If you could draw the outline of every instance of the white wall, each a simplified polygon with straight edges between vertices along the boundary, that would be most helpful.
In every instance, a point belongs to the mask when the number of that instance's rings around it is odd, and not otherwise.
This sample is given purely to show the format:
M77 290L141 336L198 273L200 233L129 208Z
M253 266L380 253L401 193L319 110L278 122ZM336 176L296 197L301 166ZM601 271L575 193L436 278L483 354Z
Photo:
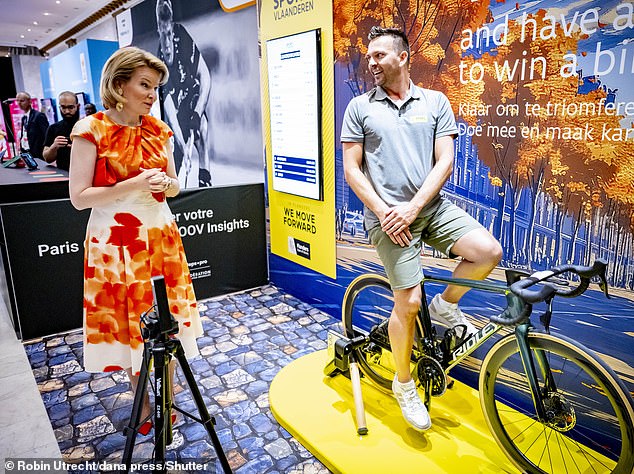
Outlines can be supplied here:
M112 41L117 41L116 21L110 14L108 17L104 18L99 22L73 36L73 38L77 40L78 43L83 40L88 39L105 40ZM54 57L69 48L64 41L49 50L49 56Z
M12 63L16 88L16 92L25 91L35 98L43 98L43 90L40 75L40 64L46 60L42 56L21 55L18 56L12 56Z

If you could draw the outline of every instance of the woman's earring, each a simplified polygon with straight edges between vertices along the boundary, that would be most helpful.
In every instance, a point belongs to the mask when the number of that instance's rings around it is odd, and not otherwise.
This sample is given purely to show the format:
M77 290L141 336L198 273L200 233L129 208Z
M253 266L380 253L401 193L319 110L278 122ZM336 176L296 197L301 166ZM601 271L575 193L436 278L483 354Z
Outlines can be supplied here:
M121 102L119 100L116 104L116 109L119 113L120 112L123 110L124 106L125 105ZM120 96L122 96L123 92L122 88L118 88L117 90L117 94Z

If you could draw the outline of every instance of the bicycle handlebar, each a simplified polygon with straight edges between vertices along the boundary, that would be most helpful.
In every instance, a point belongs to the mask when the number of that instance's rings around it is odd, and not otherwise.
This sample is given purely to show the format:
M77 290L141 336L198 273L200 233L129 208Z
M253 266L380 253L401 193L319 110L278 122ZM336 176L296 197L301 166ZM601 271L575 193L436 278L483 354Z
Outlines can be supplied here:
M579 295L586 291L589 285L591 278L597 276L600 278L600 287L608 297L606 275L607 261L598 258L591 266L571 265L566 265L554 267L551 270L534 273L530 276L515 283L510 286L510 291L520 297L528 303L535 303L544 301L554 295L566 297L574 297ZM580 283L575 287L569 289L557 288L547 283L538 290L528 290L532 286L545 281L551 278L566 272L571 272L577 274L580 278Z
M514 326L529 316L532 310L532 304L545 301L556 295L566 297L575 297L586 291L592 277L598 276L600 280L599 284L605 295L609 298L607 287L606 270L608 261L601 259L596 259L592 266L570 265L557 266L545 271L536 272L531 275L512 284L509 288L510 292L507 294L508 306L502 314L491 317L491 321L506 326ZM557 288L548 283L543 283L549 279L567 272L573 272L580 277L580 284L570 289ZM535 290L528 289L540 282L544 285Z

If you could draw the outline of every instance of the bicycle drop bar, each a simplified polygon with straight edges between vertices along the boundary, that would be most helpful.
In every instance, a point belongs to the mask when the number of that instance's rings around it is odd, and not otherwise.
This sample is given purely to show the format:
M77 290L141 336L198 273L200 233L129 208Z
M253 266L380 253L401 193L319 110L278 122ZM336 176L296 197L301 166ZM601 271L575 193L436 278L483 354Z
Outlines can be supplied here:
M554 267L550 270L533 273L531 276L521 280L511 285L509 290L530 304L541 302L546 300L555 294L561 296L568 297L572 297L580 295L588 288L591 278L595 276L599 276L601 280L600 286L607 297L607 281L605 275L607 264L605 260L597 259L592 266L568 265ZM571 272L577 274L581 279L579 285L568 290L558 289L547 283L538 290L529 290L530 287L536 284L541 283L553 277L567 272Z

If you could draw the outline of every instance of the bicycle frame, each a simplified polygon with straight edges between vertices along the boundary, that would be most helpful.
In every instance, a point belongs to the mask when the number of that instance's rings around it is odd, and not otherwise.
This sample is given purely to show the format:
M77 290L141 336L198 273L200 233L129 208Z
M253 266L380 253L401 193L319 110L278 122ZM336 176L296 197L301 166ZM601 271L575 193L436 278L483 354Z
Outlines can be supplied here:
M458 364L479 347L488 339L503 328L503 326L489 321L485 326L465 340L462 344L452 351L449 360L448 366L444 368L446 373ZM426 301L425 283L431 282L461 286L465 286L470 288L503 294L508 293L508 287L502 284L488 281L482 281L462 279L455 279L447 277L429 277L425 276L421 282L422 296L421 302ZM428 335L433 334L432 323L428 308L426 304L421 304L418 321L419 326L422 335Z
M530 329L530 322L526 321L515 328L515 336L518 343L520 357L527 375L533 401L539 420L546 421L546 415L542 397L540 391L535 362L528 347L528 333ZM450 370L471 354L487 340L502 329L502 325L489 321L485 326L470 336L460 345L451 351L448 364L444 369L446 375ZM433 282L467 287L502 294L507 294L509 290L507 285L494 282L463 279L456 279L445 277L425 277L421 282L422 297L421 302L426 301L426 294L424 286L426 282ZM418 321L422 335L429 335L434 333L428 308L426 304L421 304ZM537 360L548 389L556 389L548 362L540 351L536 352ZM434 345L438 344L434 341Z

